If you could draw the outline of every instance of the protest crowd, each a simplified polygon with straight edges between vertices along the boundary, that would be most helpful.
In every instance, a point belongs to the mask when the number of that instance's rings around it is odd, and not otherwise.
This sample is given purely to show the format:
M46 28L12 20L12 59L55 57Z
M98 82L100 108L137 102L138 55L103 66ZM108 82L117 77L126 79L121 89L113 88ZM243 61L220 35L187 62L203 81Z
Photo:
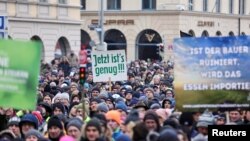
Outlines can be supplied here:
M34 111L9 108L0 108L0 141L207 141L208 125L243 124L250 124L250 109L243 109L233 108L228 111L219 110L214 113L205 109L189 112L176 111L176 102L175 98L176 94L173 84L174 80L174 62L170 60L169 61L137 60L127 63L127 81L105 82L93 82L93 74L91 70L91 63L90 58L87 65L86 72L86 79L84 84L79 83L79 65L77 57L72 56L57 58L48 63L42 62L40 70L39 85L37 88L37 105Z

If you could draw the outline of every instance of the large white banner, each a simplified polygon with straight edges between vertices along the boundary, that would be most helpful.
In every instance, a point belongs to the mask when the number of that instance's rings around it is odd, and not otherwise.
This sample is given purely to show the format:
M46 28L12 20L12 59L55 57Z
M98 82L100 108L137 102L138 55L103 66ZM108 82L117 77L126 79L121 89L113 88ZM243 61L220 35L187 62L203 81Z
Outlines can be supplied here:
M112 81L118 81L127 80L127 72L126 59L126 55L124 50L114 50L112 51L93 51L92 54L92 63L93 81L96 82L103 82L111 80Z

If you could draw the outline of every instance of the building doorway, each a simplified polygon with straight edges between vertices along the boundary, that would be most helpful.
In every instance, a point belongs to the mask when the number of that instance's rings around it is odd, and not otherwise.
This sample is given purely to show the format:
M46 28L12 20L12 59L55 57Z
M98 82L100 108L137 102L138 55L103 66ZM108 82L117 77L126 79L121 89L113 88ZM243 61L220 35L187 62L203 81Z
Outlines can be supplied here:
M160 55L160 51L159 44L162 44L162 39L159 33L151 29L146 29L139 33L137 37L136 50L136 58L142 60L146 60L150 59L152 61L157 60L161 61L162 59L162 57Z

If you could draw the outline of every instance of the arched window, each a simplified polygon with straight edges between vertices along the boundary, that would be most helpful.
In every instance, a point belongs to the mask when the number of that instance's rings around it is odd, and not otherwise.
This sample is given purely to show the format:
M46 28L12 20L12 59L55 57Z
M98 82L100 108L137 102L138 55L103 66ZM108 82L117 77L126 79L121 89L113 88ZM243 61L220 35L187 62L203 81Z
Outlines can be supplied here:
M86 31L82 30L81 31L81 49L91 49L91 45L90 47L89 43L91 40L90 36L89 35Z
M209 35L207 31L205 30L204 30L201 35L203 37L209 37Z
M70 52L71 51L69 43L67 39L67 38L64 37L60 37L57 42L55 48L55 58L59 58L63 56L67 56Z
M189 30L188 34L189 33L192 37L195 37L195 34L193 30Z
M235 36L233 32L231 30L229 33L229 36Z
M217 31L216 34L216 36L222 36L222 33L219 31Z
M245 32L241 32L241 33L242 36L246 36L246 33Z
M126 38L124 34L120 31L116 29L111 29L107 31L106 31L104 35L105 35L104 40L107 44L107 50L119 50L124 49L126 51L127 44L126 42Z
M137 37L136 51L137 59L148 60L148 59L153 60L159 60L161 61L163 57L161 53L162 52L164 52L164 47L159 44L162 44L162 39L159 33L154 30L150 29L147 29L140 32ZM160 49L163 47L163 50Z
M40 42L42 47L41 48L41 60L44 60L45 58L45 51L43 42L39 36L35 35L33 36L32 36L30 40Z

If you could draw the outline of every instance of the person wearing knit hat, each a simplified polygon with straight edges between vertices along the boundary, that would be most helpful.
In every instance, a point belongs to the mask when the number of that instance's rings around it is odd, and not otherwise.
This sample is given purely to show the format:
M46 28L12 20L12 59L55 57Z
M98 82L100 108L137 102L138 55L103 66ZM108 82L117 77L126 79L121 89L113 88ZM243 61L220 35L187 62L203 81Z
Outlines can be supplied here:
M155 114L157 113L151 110L147 111L144 117L143 122L144 122L146 126L149 131L154 131L159 132L161 127L160 124L158 116L159 115Z
M208 125L213 125L215 120L214 121L214 116L211 114L213 113L211 113L206 110L207 111L203 111L205 112L201 115L200 116L199 118L196 126L199 128L200 127L206 127L207 129Z
M69 116L68 114L69 118L71 118L78 116L77 115L77 105L80 103L76 102L75 102L71 103L71 104L69 108Z
M122 122L121 117L121 113L119 111L115 110L112 110L106 113L106 118L108 122L108 124L111 128L113 132L112 137L115 141L122 133L122 132L120 128L121 122Z
M116 103L115 109L119 111L121 114L121 119L123 123L125 121L127 117L128 109L126 105L123 101L118 101L120 102Z
M207 110L206 109L202 115L201 114L199 118L196 126L198 130L198 134L194 137L193 138L192 140L196 140L200 138L200 137L205 138L209 137L208 136L208 125L213 125L214 123L214 117L212 113Z
M59 102L60 102L61 98L61 93L60 92L58 93L54 96L52 100L52 104Z
M82 103L78 104L76 107L76 117L81 119L85 122L88 122L90 119L89 115L90 115L89 105L86 101L85 103L85 107L84 105L85 109L83 111L83 107Z
M60 138L61 137L64 135L63 130L63 125L61 120L56 116L53 116L49 119L48 124L48 136L51 141L58 141Z
M106 103L109 109L109 110L113 110L115 106L113 102L113 98L110 96L109 98L105 99L105 103Z
M133 98L134 92L130 90L127 90L125 93L125 101L126 99L125 103L127 106L132 108L138 101L138 98L137 100L134 96Z
M98 97L101 99L105 99L109 97L108 92L106 90L102 90L99 95Z
M74 118L70 120L66 125L66 129L67 135L71 136L72 137L76 140L80 137L81 133L81 129L83 122L78 118Z
M63 104L59 102L58 103L54 103L52 106L53 115L64 114L65 114L65 108Z
M60 95L61 99L60 102L66 107L68 108L70 104L69 100L70 100L69 98L69 94L65 92L64 92L60 94L61 96Z
M45 139L41 133L37 130L33 129L29 130L27 134L25 136L25 141L39 141Z
M39 126L42 125L43 121L43 118L40 112L38 111L32 111L32 114L35 115L36 119L37 117L38 123Z
M72 137L67 135L63 135L65 136L61 137L59 141L75 141L77 140Z
M123 134L119 136L116 141L132 141L130 137L128 135L124 134Z
M70 91L71 93L76 90L78 89L78 84L74 82L73 81L70 85Z
M94 118L92 119L88 122L84 128L84 130L82 130L80 141L103 141L102 134L101 125L99 121L100 120L98 120Z
M130 123L131 122L135 122L135 123L140 121L139 114L139 113L136 109L132 109L128 115L124 123L126 125Z
M171 113L170 109L165 109L162 108L158 109L155 111L159 118L160 125L163 126L164 121L168 119L170 117Z
M10 130L7 129L0 132L0 141L13 141L16 137L14 133Z
M109 109L106 103L104 102L100 103L99 103L97 107L98 114L99 113L101 113L106 114L109 110Z
M178 135L176 131L173 129L170 128L166 129L161 132L160 133L159 137L157 141L179 141Z
M149 103L147 104L150 109L151 105L156 103L160 104L159 100L156 98L154 98L146 103Z
M92 117L97 111L97 107L100 102L101 104L101 100L98 98L92 98L90 101L90 117Z
M127 108L126 104L122 101L120 101L116 103L115 106L116 111L117 110L121 110L126 113L127 113Z
M37 118L32 114L25 114L21 119L21 121L19 123L19 127L21 134L21 138L24 139L25 137L25 136L30 129L38 129L38 123L39 125Z
M43 108L42 109L46 110L44 111L46 112L42 115L44 119L47 119L52 113L52 108L50 104L49 106L49 104L45 102L41 102L37 105Z
M151 103L150 109L155 110L162 108L160 107L162 106L158 103L153 103L152 105Z
M98 97L100 93L100 89L98 88L93 88L91 92L91 98L98 98Z
M10 118L7 125L8 129L12 131L15 135L15 136L19 137L20 135L19 123L21 119L19 117L15 116L15 117Z

